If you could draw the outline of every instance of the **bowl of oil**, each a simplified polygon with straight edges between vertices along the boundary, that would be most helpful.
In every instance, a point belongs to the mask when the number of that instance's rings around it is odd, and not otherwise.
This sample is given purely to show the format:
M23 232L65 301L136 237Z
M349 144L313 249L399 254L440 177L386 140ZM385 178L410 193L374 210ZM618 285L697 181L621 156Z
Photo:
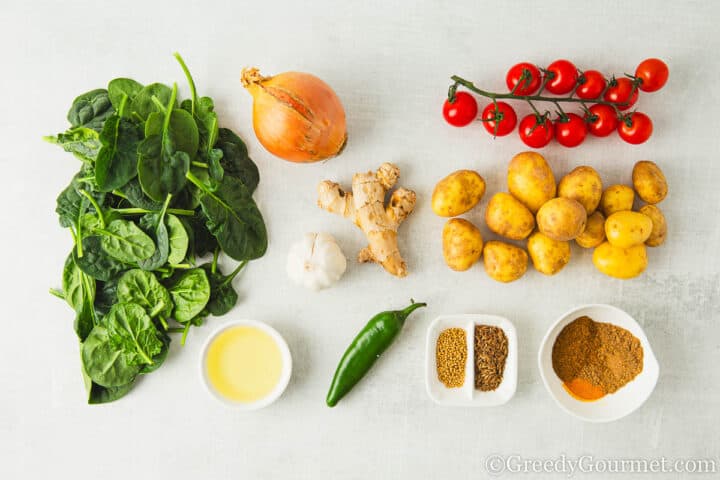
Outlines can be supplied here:
M292 370L292 359L287 343L275 329L264 323L252 320L238 320L223 325L210 335L204 344L201 354L201 377L203 383L211 395L226 405L242 410L255 410L268 406L280 397L288 385Z

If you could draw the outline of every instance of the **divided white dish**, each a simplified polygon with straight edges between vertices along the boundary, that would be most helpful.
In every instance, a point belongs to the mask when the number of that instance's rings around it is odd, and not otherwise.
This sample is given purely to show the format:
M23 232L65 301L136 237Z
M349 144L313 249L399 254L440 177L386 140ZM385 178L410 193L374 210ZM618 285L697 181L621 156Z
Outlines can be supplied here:
M507 319L499 316L482 314L441 315L431 323L427 330L426 351L426 388L429 396L437 404L449 406L495 406L504 404L511 399L517 388L518 357L517 334L514 325ZM508 338L508 355L506 361L502 383L496 390L487 392L476 390L474 384L474 325L486 325L500 327ZM468 360L466 364L466 374L463 386L456 388L448 388L440 382L437 375L436 354L436 344L441 332L449 328L463 328L466 333L468 348Z
M574 309L561 316L550 328L542 341L538 356L539 367L542 379L549 393L561 408L572 415L589 422L610 422L630 414L642 405L653 391L659 376L659 366L643 329L629 314L614 306L603 304L589 304ZM643 370L633 380L613 394L609 394L595 401L586 402L575 399L564 388L562 382L553 370L552 363L552 349L558 335L567 324L582 316L587 316L597 322L610 323L627 330L640 340L643 350Z

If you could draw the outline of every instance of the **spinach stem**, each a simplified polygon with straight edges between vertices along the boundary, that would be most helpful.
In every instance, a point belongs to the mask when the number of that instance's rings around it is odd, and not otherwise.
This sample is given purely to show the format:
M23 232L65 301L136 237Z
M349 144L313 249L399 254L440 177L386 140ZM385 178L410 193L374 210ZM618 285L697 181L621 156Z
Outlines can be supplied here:
M65 295L64 292L58 289L50 288L49 291L50 294L56 297L64 300L65 299Z
M211 273L214 274L217 272L217 266L219 254L219 247L216 247L213 253L213 260L211 266Z
M166 107L155 95L151 95L151 99L155 105L161 112L165 113L167 109L167 105Z
M172 196L172 194L168 193L168 194L161 210L158 221L158 225L164 221L164 218L171 200Z
M121 208L117 209L112 210L122 215L139 215L149 213L154 213L154 211L140 208ZM195 211L186 209L180 209L168 208L166 212L176 215L187 216L191 216L195 214Z
M181 345L185 346L185 342L191 325L191 323L189 320L185 325L181 339Z
M102 211L99 205L95 199L85 190L81 188L80 193L88 199L95 209L102 229L104 229L106 225Z
M178 52L174 52L174 56L179 63L187 79L191 94L191 113L194 117L195 113L195 106L197 102L197 98L196 87L193 79L183 59Z
M158 316L158 320L159 320L164 329L164 330L168 331L168 326L167 322L162 316Z
M122 99L118 109L118 116L122 118L124 111L128 98L127 94L123 93Z
M128 198L125 194L120 191L116 189L111 192L111 193L116 196L117 196L126 200L128 200Z
M167 331L169 333L181 333L186 329L178 327L174 327L172 328L168 328Z
M248 261L244 260L239 264L233 272L226 277L220 285L220 287L223 287L227 285L232 282L239 272L247 265Z
M209 166L207 163L196 161L192 161L192 165L197 167L204 168L209 168Z
M170 267L174 269L191 269L192 267L192 265L185 263L181 264L169 264Z
M175 105L177 96L177 85L178 84L174 83L171 95L165 114L162 132L163 144L164 145L167 138L167 133L169 129L170 120L173 107Z

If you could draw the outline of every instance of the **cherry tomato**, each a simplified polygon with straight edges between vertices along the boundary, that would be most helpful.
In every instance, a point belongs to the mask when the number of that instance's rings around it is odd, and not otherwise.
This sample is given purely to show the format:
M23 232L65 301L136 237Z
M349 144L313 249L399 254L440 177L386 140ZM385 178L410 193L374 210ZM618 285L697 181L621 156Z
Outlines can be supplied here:
M637 102L639 91L633 87L633 82L628 78L623 77L611 81L610 86L606 91L604 95L604 100L616 103L623 103L628 102L627 105L616 107L622 111L630 108Z
M541 82L541 74L538 68L533 64L526 62L522 62L511 67L506 76L506 83L509 90L512 91L516 84L519 82L524 70L530 72L530 78L523 80L521 85L515 90L515 94L520 95L531 95L537 91Z
M639 64L635 72L635 76L643 81L639 85L640 89L645 92L653 92L662 88L665 84L669 75L669 70L667 66L661 59L651 58L643 61Z
M575 113L568 113L565 118L561 118L555 121L555 138L560 144L566 147L575 147L581 144L585 139L587 132L587 128L584 119Z
M497 102L497 113L495 108L495 104L491 103L485 107L481 115L485 129L495 136L504 136L513 131L517 123L517 117L513 108L508 104L504 102Z
M578 79L579 86L576 90L576 95L582 99L596 99L601 96L606 86L606 81L602 73L596 70L588 70L583 72Z
M600 137L606 137L616 129L618 124L617 115L615 109L609 105L597 104L589 108L590 113L585 115L588 131L593 135Z
M538 118L535 114L531 114L524 117L519 124L519 134L522 141L527 145L533 148L541 148L547 145L552 139L554 135L554 126L551 120L547 118L538 122Z
M578 74L577 69L574 64L566 60L556 60L547 67L548 75L550 78L545 87L550 93L561 95L571 92L576 85L578 78Z
M474 97L468 93L464 92L455 92L455 100L452 104L447 98L443 106L443 115L446 121L451 125L458 127L462 127L467 125L477 118L478 106Z
M639 112L633 112L624 119L619 122L618 128L618 132L621 138L628 143L633 144L640 144L646 142L651 135L653 130L653 125L651 119L643 113Z

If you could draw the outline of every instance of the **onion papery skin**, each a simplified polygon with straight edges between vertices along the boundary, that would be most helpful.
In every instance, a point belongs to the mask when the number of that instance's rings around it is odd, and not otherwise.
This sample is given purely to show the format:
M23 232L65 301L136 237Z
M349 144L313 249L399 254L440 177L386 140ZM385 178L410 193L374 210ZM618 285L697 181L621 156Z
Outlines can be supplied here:
M346 119L345 112L340 100L330 86L314 75L300 72L288 72L269 77L263 77L256 68L243 69L242 82L253 98L253 127L258 140L271 154L288 161L302 163L316 162L336 156L341 152L347 142Z

